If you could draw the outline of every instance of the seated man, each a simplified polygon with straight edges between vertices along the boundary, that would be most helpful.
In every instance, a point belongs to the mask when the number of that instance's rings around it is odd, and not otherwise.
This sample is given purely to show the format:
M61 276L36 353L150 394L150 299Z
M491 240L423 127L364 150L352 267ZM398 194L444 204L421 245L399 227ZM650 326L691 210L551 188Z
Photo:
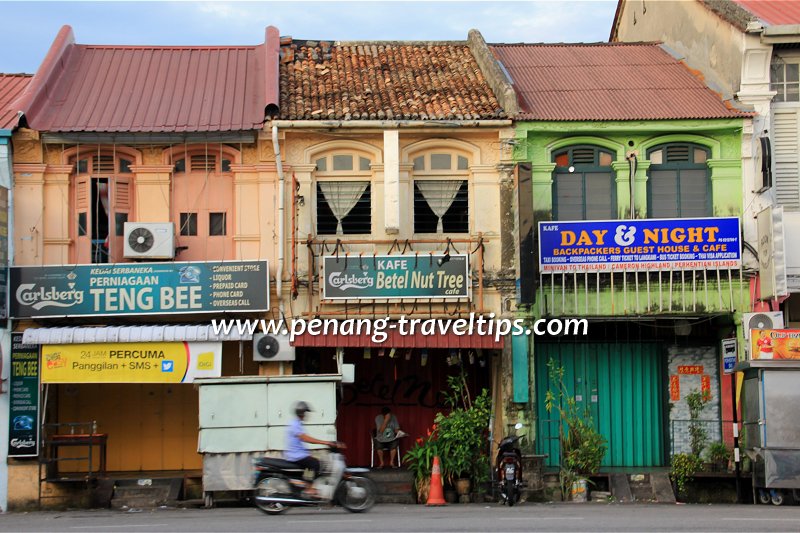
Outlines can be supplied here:
M338 443L334 441L325 441L313 438L305 433L304 427L302 422L306 413L312 411L309 405L305 401L301 401L296 404L295 411L297 418L290 423L287 429L287 444L284 456L287 461L293 462L306 469L312 470L315 479L318 475L320 470L320 461L312 456L305 443L312 444L317 444L327 446L336 446ZM312 493L313 488L307 492Z
M389 407L383 407L380 415L377 415L375 419L376 430L375 437L377 451L379 462L378 468L385 468L384 455L385 450L390 450L390 455L389 464L396 468L395 464L395 460L399 443L398 439L400 430L399 422L395 416L391 411Z

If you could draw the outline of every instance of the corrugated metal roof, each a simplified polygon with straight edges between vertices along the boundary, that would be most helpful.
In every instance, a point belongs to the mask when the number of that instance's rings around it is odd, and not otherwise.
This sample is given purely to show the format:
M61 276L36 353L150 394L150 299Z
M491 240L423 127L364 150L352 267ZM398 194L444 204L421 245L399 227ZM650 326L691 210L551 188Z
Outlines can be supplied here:
M227 334L215 334L211 325L177 325L131 326L84 327L29 328L23 331L23 344L72 344L95 343L163 342L187 342L248 341L252 341L252 334L240 334L235 328Z
M277 29L268 28L266 43L256 46L196 47L105 46L75 44L68 25L59 34L25 95L17 103L33 129L52 132L183 132L236 131L260 129L265 117L265 108L278 105L278 52L279 40Z
M495 56L507 70L520 97L522 110L516 118L522 120L578 121L583 120L651 120L743 117L750 115L730 108L682 64L667 53L656 43L633 44L619 43L596 44L515 44L490 46Z
M754 0L732 0L737 4L748 11L763 22L769 25L783 25L800 24L800 2L796 1L776 1Z
M0 74L0 129L13 129L17 124L17 114L9 105L19 97L28 85L32 77L30 74Z
M419 43L385 42L338 43L294 41L283 45L281 63L281 118L299 120L474 120L504 118L505 114L467 45L444 42Z
M502 349L504 342L502 337L498 342L492 335L456 335L451 332L443 335L401 335L397 329L386 329L387 339L382 343L374 342L369 334L343 335L339 334L317 335L303 334L295 337L292 344L297 347L365 347L384 348L388 351L392 348L469 349Z

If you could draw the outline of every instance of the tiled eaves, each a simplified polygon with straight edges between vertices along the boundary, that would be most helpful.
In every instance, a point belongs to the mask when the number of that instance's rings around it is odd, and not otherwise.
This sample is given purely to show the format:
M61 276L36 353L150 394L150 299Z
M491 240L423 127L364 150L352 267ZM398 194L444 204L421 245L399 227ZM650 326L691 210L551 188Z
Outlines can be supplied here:
M486 120L506 117L465 41L357 41L332 43L323 41L292 41L281 47L281 118L289 120Z

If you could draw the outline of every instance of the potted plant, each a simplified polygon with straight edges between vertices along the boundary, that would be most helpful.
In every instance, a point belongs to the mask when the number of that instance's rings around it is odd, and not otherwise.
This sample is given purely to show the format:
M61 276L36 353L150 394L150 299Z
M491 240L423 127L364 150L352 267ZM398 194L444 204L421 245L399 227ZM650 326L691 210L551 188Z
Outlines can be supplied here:
M403 458L408 468L414 475L414 485L417 496L418 503L426 503L429 493L431 473L433 462L433 457L439 455L437 428L435 424L431 429L427 430L427 436L418 438Z
M449 391L445 397L445 402L450 408L449 413L438 413L435 419L438 437L438 445L442 455L442 468L445 479L455 486L459 496L468 496L473 484L478 485L486 479L488 462L486 433L488 429L491 410L491 401L487 390L483 390L473 400L467 387L466 374L462 371L459 375L448 377Z
M683 453L672 456L670 476L675 486L677 496L679 497L685 494L688 483L693 478L694 474L702 468L702 462L699 456L691 453Z
M557 411L561 422L559 429L560 457L560 481L562 498L567 499L568 495L573 501L586 501L589 476L596 474L607 449L606 440L595 428L591 414L588 408L581 409L573 395L569 393L564 381L564 369L554 360L549 360L548 371L551 383L555 385L555 391L547 390L545 398L545 407L548 412Z
M715 472L722 472L727 470L731 454L730 449L722 442L717 441L710 444L706 451L706 457L711 466L711 470Z

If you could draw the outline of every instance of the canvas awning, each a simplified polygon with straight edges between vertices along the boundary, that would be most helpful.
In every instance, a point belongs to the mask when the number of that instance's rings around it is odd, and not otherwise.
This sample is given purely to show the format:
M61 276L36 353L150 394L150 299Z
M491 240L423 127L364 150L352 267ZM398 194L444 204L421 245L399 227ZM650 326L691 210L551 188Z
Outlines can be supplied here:
M168 325L134 326L78 327L29 328L24 331L22 343L27 344L61 344L106 343L157 342L186 342L252 341L252 334L239 334L238 330L234 330L227 334L215 334L210 324L204 325Z

